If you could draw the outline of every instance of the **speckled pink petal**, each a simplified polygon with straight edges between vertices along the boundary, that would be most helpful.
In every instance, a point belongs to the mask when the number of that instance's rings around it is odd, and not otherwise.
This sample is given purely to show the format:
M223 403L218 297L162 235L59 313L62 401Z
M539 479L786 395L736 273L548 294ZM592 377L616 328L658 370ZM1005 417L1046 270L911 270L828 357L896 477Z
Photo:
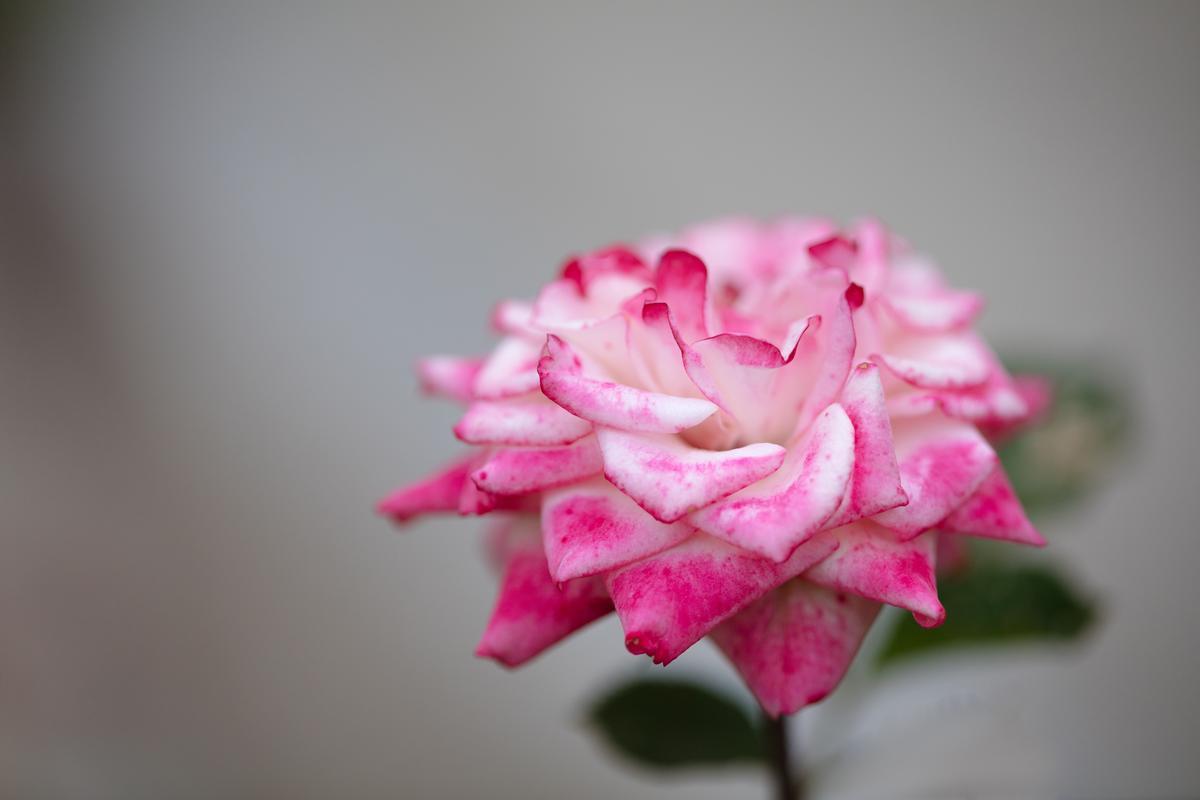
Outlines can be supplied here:
M902 486L890 421L877 366L864 362L852 371L840 400L854 428L854 467L849 486L839 509L824 525L832 528L906 504L908 500Z
M598 424L629 430L666 433L677 433L699 424L717 411L717 407L708 400L678 397L642 390L608 381L587 377L583 374L582 363L561 338L551 335L548 339L544 355L538 365L542 390L545 395L571 413Z
M909 499L908 505L879 513L873 520L907 537L913 537L937 525L973 493L996 466L998 460L992 448L973 426L940 417L932 417L922 420L910 420L895 426L895 434L903 488Z
M539 398L532 398L527 400L479 401L472 404L454 428L454 434L462 441L473 444L493 444L517 446L544 446L569 444L587 435L592 429L591 423L569 413L557 405Z
M879 604L851 595L830 591L801 579L788 582L723 623L712 632L712 639L731 661L768 715L772 717L793 713L824 698L838 685L848 669L879 609Z
M691 514L688 519L699 528L734 545L777 561L786 560L794 549L815 534L838 509L847 490L854 465L854 428L844 409L836 404L828 407L817 419L807 437L791 450L783 466L770 476L729 497Z
M660 257L656 273L656 286L659 299L670 307L673 318L685 342L693 342L708 336L707 311L707 269L699 257L685 250L668 250Z
M601 578L586 578L559 585L550 576L535 528L522 545L507 547L507 560L493 612L475 652L477 656L491 658L508 667L514 667L526 662L571 633L610 612L613 608Z
M934 572L936 533L932 531L905 542L894 532L865 520L837 529L834 533L840 543L836 552L804 573L803 578L835 590L849 592L911 611L918 622L927 627L940 624L946 614L938 599Z
M376 511L398 523L402 523L417 515L432 512L450 512L458 510L460 496L465 485L470 483L468 476L477 460L473 453L468 457L452 462L425 479L398 489L378 503Z
M473 389L474 396L483 399L499 399L528 393L538 389L537 363L542 347L535 341L518 337L509 337L502 340L483 365L476 377Z
M597 430L606 478L661 522L674 522L690 512L727 496L771 474L783 463L787 452L783 447L769 443L758 443L731 450L715 451L691 447L672 435L633 433L605 428Z
M465 358L450 356L432 356L418 360L417 371L422 389L426 393L445 397L461 402L469 402L473 395L473 389L476 378L482 367L484 360L480 358Z
M939 526L947 531L1044 547L1046 542L1027 517L1020 501L1002 467L997 466L969 498L949 515Z
M603 458L594 436L589 436L568 445L553 447L527 447L498 449L470 476L478 488L491 494L504 495L525 494L552 488L600 474L603 468Z
M626 635L626 647L632 653L649 655L657 664L668 664L717 625L769 591L831 553L838 546L831 536L822 535L797 548L791 557L781 564L761 558L709 536L697 534L680 545L606 575L607 584Z
M660 552L685 540L694 533L694 529L685 523L665 524L655 520L614 487L603 481L596 480L547 493L542 508L543 543L553 577L559 581L606 572Z

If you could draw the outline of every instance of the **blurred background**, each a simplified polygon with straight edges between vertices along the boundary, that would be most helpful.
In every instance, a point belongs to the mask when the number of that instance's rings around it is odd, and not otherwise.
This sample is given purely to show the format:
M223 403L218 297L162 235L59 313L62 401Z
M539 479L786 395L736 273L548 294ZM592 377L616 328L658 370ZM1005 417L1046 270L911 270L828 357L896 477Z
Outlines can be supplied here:
M5 3L0 44L0 747L0 796L15 798L760 798L764 785L756 772L700 773L666 779L630 771L598 751L580 721L589 694L643 662L625 653L611 617L513 674L470 656L491 604L494 584L478 553L477 521L445 518L398 533L371 513L374 500L453 453L454 408L421 398L409 368L420 353L481 351L490 342L485 319L496 298L531 295L567 253L727 213L877 214L938 259L952 282L987 294L983 331L1001 348L1106 361L1119 367L1139 413L1138 442L1081 512L1043 525L1054 558L1101 600L1104 619L1080 647L978 654L894 673L845 727L847 766L826 777L827 797L1198 797L1200 428L1196 420L1200 226L1200 5L1193 3L714 4L710 3L257 3ZM706 643L672 667L732 682L730 671Z

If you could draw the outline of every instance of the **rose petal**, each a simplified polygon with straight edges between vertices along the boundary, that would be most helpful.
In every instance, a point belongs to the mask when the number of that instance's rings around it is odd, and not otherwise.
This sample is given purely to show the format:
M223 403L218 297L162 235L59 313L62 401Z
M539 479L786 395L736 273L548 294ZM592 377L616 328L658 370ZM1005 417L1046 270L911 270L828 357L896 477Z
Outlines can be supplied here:
M686 342L692 342L708 336L708 326L706 321L707 287L708 272L705 264L695 255L684 250L669 250L660 256L656 276L656 285L659 299L670 307L673 318Z
M776 381L782 369L791 362L795 347L811 322L806 320L798 331L787 359L776 346L764 340L740 334L721 334L693 343L684 354L684 367L692 381L706 397L723 408L734 419L745 436L754 439L781 439L791 433L795 408L788 409L776 389Z
M530 529L523 545L508 546L507 560L494 609L475 652L477 656L491 658L508 667L515 667L529 660L571 633L610 612L613 608L601 578L587 578L568 582L560 587L550 576L545 557L537 538L536 521L522 523Z
M507 448L494 451L486 462L471 474L471 478L480 489L491 494L506 495L522 494L544 490L581 480L601 472L604 464L600 450L594 437L588 436L569 445L557 447Z
M807 333L799 341L795 358L800 364L807 364L807 390L804 401L799 410L798 421L795 431L799 433L807 429L813 419L838 397L850 372L857 341L850 306L843 292L839 292L836 302L821 318L820 324L811 335Z
M839 509L825 525L831 529L905 504L909 501L902 486L890 421L877 367L864 361L852 373L839 401L854 427L854 466L848 489Z
M540 340L542 332L533 325L533 304L526 302L512 299L499 302L493 309L491 319L492 326L498 332L508 335L524 335Z
M815 422L807 438L791 450L784 465L766 479L690 515L689 520L704 531L740 547L778 561L786 560L794 549L814 535L838 509L847 490L854 464L854 427L840 404L828 407Z
M790 581L724 622L712 632L712 639L734 665L767 714L773 717L793 713L824 698L841 682L879 609L879 604L857 597L824 589L800 578Z
M528 393L538 388L538 378L536 368L541 349L537 342L518 337L510 337L503 339L485 362L476 377L474 385L474 396L483 399L499 399Z
M548 339L545 354L538 365L542 389L545 395L571 413L595 423L623 429L649 432L676 433L699 424L717 411L717 407L707 400L678 397L642 390L608 381L585 377L582 373L582 363L561 338L551 335Z
M909 501L908 505L882 512L872 519L910 538L936 526L973 493L997 465L997 457L989 444L973 426L940 417L908 422L895 428L902 484Z
M377 511L397 523L402 523L420 514L432 512L448 512L457 510L464 485L469 484L468 476L477 458L473 455L448 464L427 478L396 490L377 504Z
M941 624L946 613L938 599L934 572L936 535L933 531L903 542L896 533L866 520L836 529L839 547L833 554L807 571L803 578L834 590L850 592L875 601L886 603L911 611L918 622L927 627Z
M694 528L684 523L664 524L655 520L610 484L597 480L548 493L543 503L542 514L543 543L553 577L558 581L605 572L658 553L683 541L694 533Z
M918 388L935 389L963 389L981 385L989 379L994 368L993 358L983 345L972 337L964 336L953 338L943 336L909 343L888 353L872 355L872 359L885 366L900 379Z
M932 291L908 293L892 292L886 296L884 306L894 319L908 329L923 332L945 332L968 326L981 312L984 305L982 297L975 293L948 289L938 289Z
M626 635L626 647L632 653L649 655L656 663L665 664L673 660L717 625L756 599L826 556L838 546L831 536L820 536L797 548L790 558L782 564L763 559L709 536L698 534L678 546L608 574L606 581Z
M1045 546L1046 542L1027 517L1020 501L1002 467L997 466L969 497L938 526L950 532L1009 541L1036 546Z
M418 361L417 370L422 389L426 393L445 397L461 402L469 402L473 395L474 383L485 361L480 358L463 358L451 356L430 356Z
M597 431L606 478L661 522L674 522L695 509L706 506L771 474L783 463L787 450L775 444L759 443L720 452L691 447L671 435L631 433L603 428Z
M454 429L454 433L460 440L473 444L495 444L519 446L566 445L587 435L592 429L591 423L569 413L554 403L535 399L527 401L510 400L504 401L478 401L472 404Z

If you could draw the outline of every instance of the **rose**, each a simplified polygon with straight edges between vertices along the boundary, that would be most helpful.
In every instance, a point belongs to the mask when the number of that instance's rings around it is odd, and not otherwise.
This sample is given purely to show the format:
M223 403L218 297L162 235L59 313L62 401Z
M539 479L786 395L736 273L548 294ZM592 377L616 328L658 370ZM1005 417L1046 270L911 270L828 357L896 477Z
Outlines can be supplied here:
M1003 432L1032 413L1029 388L1014 382L970 326L983 305L977 294L949 289L931 263L871 220L842 232L825 220L787 219L767 224L727 219L628 247L615 246L572 258L531 304L504 301L492 316L501 342L486 359L429 358L418 368L426 390L467 403L454 434L473 448L465 458L383 500L379 509L398 523L430 510L503 515L488 544L503 572L499 597L476 653L515 667L615 607L628 649L667 664L706 635L727 655L770 715L790 713L825 696L840 681L883 602L909 610L923 626L938 625L944 618L934 579L938 536L974 535L1039 545L1044 542L1027 519L982 430Z

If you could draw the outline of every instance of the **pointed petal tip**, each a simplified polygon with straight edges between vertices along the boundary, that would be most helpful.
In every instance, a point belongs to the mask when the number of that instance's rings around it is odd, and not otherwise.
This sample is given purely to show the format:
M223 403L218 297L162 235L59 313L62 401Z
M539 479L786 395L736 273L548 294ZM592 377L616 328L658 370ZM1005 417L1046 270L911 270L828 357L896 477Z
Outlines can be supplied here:
M913 610L913 616L915 621L922 627L927 629L939 627L944 623L946 617L946 613L944 608L935 596L931 603L923 608L919 611Z
M475 657L493 662L507 670L512 670L527 662L531 658L515 658L492 645L485 631L484 636L477 645L473 653Z
M625 645L628 652L634 655L647 655L655 665L665 666L672 662L676 656L666 653L657 639L652 633L641 632L626 635Z

